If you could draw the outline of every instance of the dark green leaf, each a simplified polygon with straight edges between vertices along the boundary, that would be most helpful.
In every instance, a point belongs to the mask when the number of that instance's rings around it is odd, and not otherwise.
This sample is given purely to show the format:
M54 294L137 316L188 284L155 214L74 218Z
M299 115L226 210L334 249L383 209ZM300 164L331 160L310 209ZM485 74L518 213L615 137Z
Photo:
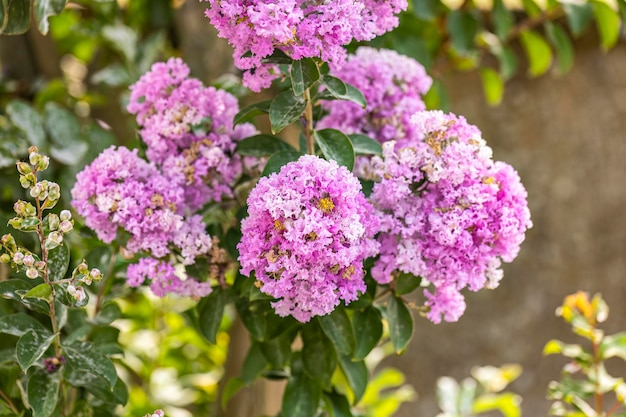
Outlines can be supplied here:
M622 22L626 22L626 0L617 0L618 7L620 12Z
M316 62L310 58L304 58L297 61L293 61L290 72L291 80L293 91L296 96L300 96L320 78L320 73Z
M9 315L0 317L0 333L3 333L21 337L28 331L32 329L38 333L43 334L51 334L41 322L30 316L23 313L16 313Z
M207 297L203 298L197 305L198 317L198 325L201 333L210 343L215 344L217 340L217 336L221 323L224 311L228 298L228 292L218 287Z
M334 392L330 393L328 392L324 392L324 397L329 407L329 417L353 417L350 405L348 399L344 395Z
M480 68L480 73L482 82L484 95L488 104L493 106L497 105L501 102L504 90L504 82L499 73L494 70L490 68Z
M248 385L255 381L261 374L264 370L268 368L269 363L262 351L260 344L257 342L253 341L243 364L241 374L241 380Z
M421 282L421 278L412 274L405 273L401 273L395 280L395 293L398 295L404 295L410 293L415 290L419 286Z
M354 102L364 108L366 108L366 101L362 93L355 87L342 81L338 78L327 75L326 74L322 79L322 83L326 86L328 91L332 97L339 99L346 100Z
M80 387L84 388L100 400L112 404L118 404L125 405L128 399L128 391L126 386L122 380L118 379L112 389L106 380L101 376L94 373L89 369L81 368L76 368L69 363L65 367L64 378L67 383L75 387Z
M48 33L49 27L48 18L55 15L59 14L64 8L67 0L34 0L34 16L38 26L39 31L44 35Z
M498 49L495 53L500 65L500 73L503 79L506 80L510 79L515 73L517 69L517 65L518 61L517 57L514 51L509 47L503 47Z
M309 378L304 372L297 372L291 376L287 384L283 395L282 408L282 415L292 417L313 417L317 415L317 411L321 395L321 388L317 380Z
M253 338L260 341L265 340L266 328L266 315L270 308L268 303L265 301L257 301L251 302L245 298L239 298L236 303L237 311L244 325L250 333Z
M96 350L91 343L81 342L76 342L68 345L63 345L62 349L65 354L68 363L73 368L87 370L91 373L103 377L107 382L110 387L114 387L117 381L117 374L114 366L110 359Z
M272 55L268 57L262 59L263 64L264 63L275 64L283 64L287 65L292 63L293 59L286 54L286 53L279 49L275 49Z
M296 151L280 151L271 155L266 164L261 175L262 176L268 176L272 173L280 171L281 168L288 163L298 160L302 154Z
M354 355L354 358L358 360L364 359L377 344L382 336L383 330L382 318L380 312L375 308L370 306L361 311L356 311L353 317L353 323L356 341L356 347Z
M351 172L354 166L355 154L352 143L348 137L340 131L333 129L325 129L318 131L314 131L314 137L326 159L335 161L340 165L347 167Z
M95 84L101 84L108 87L118 87L127 85L132 83L133 81L132 77L127 68L120 63L113 63L91 75L91 81Z
M47 331L43 332L33 330L29 330L17 341L16 352L17 360L24 373L41 357L51 344L55 337Z
M355 339L353 327L344 308L336 308L331 314L323 316L317 318L322 329L332 342L336 348L338 352L346 355L350 355L354 352L355 346Z
M14 125L25 132L26 137L30 144L34 145L40 148L40 152L44 148L45 142L45 133L43 125L43 121L39 113L27 103L21 100L16 100L10 102L7 106L6 110Z
M22 295L28 292L32 288L34 283L31 281L26 281L19 279L11 279L9 280L0 282L0 295L5 298L15 300L23 304L27 308L34 311L45 314L49 314L49 306L47 302L37 299L23 299Z
M288 151L297 152L297 150L292 146L278 137L266 134L260 134L244 139L237 143L236 150L237 153L244 156L267 156L280 151Z
M367 368L363 360L357 361L352 361L348 355L339 355L339 362L341 369L345 376L354 394L354 402L356 405L365 392L368 383L369 375Z
M227 383L222 393L221 403L222 409L227 410L227 405L231 398L238 393L241 389L245 387L246 384L239 378L235 377L236 378L230 378Z
M127 62L131 63L134 62L137 54L138 33L131 28L122 24L121 22L118 22L114 25L107 25L103 27L101 31L103 37L111 46L115 50L121 53Z
M562 2L563 7L569 27L574 36L578 36L583 33L593 18L593 8L589 2Z
M542 11L538 4L535 0L523 0L523 4L524 8L529 16L532 17L536 17L540 15L541 15Z
M249 105L240 110L234 117L234 125L240 124L252 120L256 116L262 114L268 114L270 110L270 106L272 102L271 99Z
M382 156L382 145L377 141L368 136L363 135L359 134L352 134L348 136L352 143L354 150L355 154L366 155L377 155Z
M593 10L596 20L596 24L600 37L603 49L607 50L613 47L619 38L621 27L621 22L618 10L614 10L605 2L596 0L592 2Z
M467 53L476 50L475 39L479 26L476 17L471 13L460 10L452 10L448 16L447 23L447 29L451 37L453 47L460 53Z
M36 298L48 301L52 293L52 288L50 284L42 283L31 289L21 296L24 298Z
M46 373L43 368L36 368L34 372L29 375L27 388L28 400L33 411L33 417L49 417L53 412L57 404L61 372Z
M550 48L546 41L536 32L529 30L523 30L520 35L520 41L529 61L529 74L532 76L539 76L546 72L550 67L552 60L552 53Z
M272 133L276 134L292 123L298 120L302 116L306 106L305 100L301 97L295 96L293 90L290 89L277 95L271 103L269 114Z
M388 300L387 306L385 311L389 329L389 335L395 350L397 353L401 353L405 349L413 335L413 321L411 312L405 304L403 300L392 295Z
M493 7L493 16L494 22L495 32L499 39L505 41L508 37L508 35L515 23L513 13L507 8L502 0L494 0Z
M30 25L30 1L24 0L16 0L10 1L6 0L2 0L0 4L1 10L0 17L2 17L0 29L0 34L11 35L21 34L27 31Z
M273 339L261 342L260 343L261 351L272 367L274 369L282 369L287 364L291 354L291 345L294 335L292 331L281 335Z
M51 156L61 162L67 165L73 165L79 162L88 150L87 144L83 141L78 120L75 115L68 110L53 102L46 103L44 114L44 122L46 129L50 135L52 143L50 151Z
M302 328L301 336L303 342L302 355L303 367L304 371L310 378L315 379L326 389L330 387L331 379L337 364L337 359L335 350L332 343L323 332L316 321L313 321Z
M438 0L412 0L412 10L414 15L419 18L423 20L430 21L434 20L437 15L438 15L441 4Z
M120 308L116 302L112 301L113 302L108 302L104 304L94 319L94 323L103 325L109 324L121 317L121 312Z
M547 22L545 26L547 37L550 42L554 47L556 53L558 64L558 74L566 74L572 67L574 60L574 48L569 38L564 29L557 25L551 22Z

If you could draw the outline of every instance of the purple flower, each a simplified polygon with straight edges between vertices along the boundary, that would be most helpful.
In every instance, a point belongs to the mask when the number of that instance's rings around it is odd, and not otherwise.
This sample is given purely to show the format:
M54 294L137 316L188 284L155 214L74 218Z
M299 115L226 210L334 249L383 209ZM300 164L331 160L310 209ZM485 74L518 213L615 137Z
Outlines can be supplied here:
M190 297L198 299L210 294L212 290L210 282L200 282L188 276L184 281L177 275L175 267L171 263L153 258L142 258L135 264L129 265L127 272L127 283L132 287L138 287L146 280L150 280L150 287L153 293L159 297L163 297L169 293L173 293L182 296Z
M260 180L248 198L248 217L242 221L242 239L238 246L242 273L247 276L254 272L263 292L277 299L272 305L280 316L292 315L301 322L307 322L312 316L329 314L342 301L348 303L356 299L359 292L365 291L363 260L376 254L379 245L372 239L378 226L376 217L372 215L373 209L362 194L360 183L346 168L311 155L307 155L284 166L280 171Z
M484 287L495 288L502 276L501 261L510 262L515 258L528 228L532 226L526 198L527 194L516 172L506 163L491 161L491 150L482 138L479 130L466 122L464 118L433 111L417 113L413 119L417 134L398 141L390 141L383 144L383 158L374 157L373 164L381 181L374 186L371 200L380 212L382 234L378 235L381 246L380 257L372 269L372 275L379 283L389 283L398 272L410 273L423 278L434 287L435 293L425 291L430 321L439 322L442 317L448 321L456 321L462 314L466 306L459 291L465 288L475 291Z

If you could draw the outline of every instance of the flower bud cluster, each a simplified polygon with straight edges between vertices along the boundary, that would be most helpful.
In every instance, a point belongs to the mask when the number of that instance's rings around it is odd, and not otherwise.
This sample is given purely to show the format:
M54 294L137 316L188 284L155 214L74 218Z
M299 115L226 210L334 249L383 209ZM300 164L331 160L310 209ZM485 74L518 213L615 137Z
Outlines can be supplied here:
M153 412L154 413L149 413L144 416L145 417L163 417L165 416L165 412L164 414L163 410L158 409Z
M17 270L23 270L28 278L34 279L44 275L46 266L45 262L41 261L39 257L28 250L17 245L12 235L6 233L0 240L0 242L3 252L0 256L0 263L9 264Z

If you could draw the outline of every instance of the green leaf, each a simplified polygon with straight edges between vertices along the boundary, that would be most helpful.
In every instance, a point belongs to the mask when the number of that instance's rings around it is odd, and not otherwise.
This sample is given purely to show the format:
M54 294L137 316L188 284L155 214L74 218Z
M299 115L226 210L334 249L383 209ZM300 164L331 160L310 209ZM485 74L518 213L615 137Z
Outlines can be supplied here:
M46 331L47 332L38 332L34 330L28 330L18 341L16 347L17 362L25 373L37 360L38 361L54 340L55 336Z
M119 63L113 63L94 73L91 77L91 82L95 84L101 84L108 87L120 87L133 83L133 78L126 67Z
M61 346L68 362L72 368L77 369L87 370L91 373L103 377L111 388L114 387L117 381L117 374L114 366L110 359L96 350L93 344L85 342L75 342L71 344Z
M27 331L32 330L42 334L46 333L51 334L42 323L38 321L34 318L24 313L17 313L0 317L0 333L10 334L11 335L20 337L24 335Z
M395 279L395 295L403 295L408 294L412 292L417 288L418 288L421 282L421 277L412 274L406 273L402 273Z
M547 22L545 26L547 37L550 42L554 47L556 53L558 65L558 73L562 75L568 72L572 67L574 60L574 49L569 37L561 27L551 22Z
M288 151L286 150L277 152L271 155L266 164L261 175L262 176L268 176L272 173L279 172L282 167L288 163L298 160L302 154L296 151Z
M500 67L500 73L503 79L506 80L510 79L515 73L517 69L518 61L516 53L509 47L503 47L493 52L498 60Z
M292 63L293 59L290 57L283 51L279 49L275 49L272 55L268 57L262 59L262 63L275 64L281 64L288 65Z
M263 114L268 114L270 110L270 106L272 102L271 99L252 104L247 106L242 109L235 115L233 124L235 125L250 121L256 116Z
M300 96L317 81L320 79L320 73L317 64L312 58L304 58L297 61L293 61L290 72L291 80L293 91L296 96Z
M506 40L510 32L513 27L515 22L513 14L505 5L503 0L494 0L493 7L493 20L496 34L500 40Z
M121 53L128 63L133 63L137 54L138 33L131 28L120 23L105 26L102 30L102 35L107 42L111 45L113 49Z
M230 378L226 384L222 393L221 402L222 409L227 410L227 405L231 398L238 393L238 392L247 385L240 378L234 377L235 378Z
M243 363L241 374L241 380L247 385L253 383L261 374L264 370L268 368L269 363L262 351L261 346L258 342L253 341L247 355Z
M30 23L30 1L20 0L15 0L11 1L7 0L2 0L0 3L1 10L0 11L0 16L2 20L0 28L0 34L11 35L15 35L24 33L29 29Z
M435 19L439 13L439 10L441 6L440 2L436 0L412 0L412 10L414 15L420 19L428 21L431 21Z
M40 32L45 35L48 33L49 27L48 18L55 15L59 14L64 8L67 0L34 0L34 16L38 26Z
M626 332L621 332L611 335L605 336L602 340L600 344L600 358L604 360L614 357L618 357L626 361Z
M355 154L353 146L350 140L346 135L339 131L334 129L322 129L324 130L314 131L314 137L326 159L335 161L340 165L346 166L351 172L354 166Z
M290 89L277 95L273 100L270 106L269 114L272 133L275 134L279 132L292 123L298 120L302 116L306 106L305 100L301 97L295 96L293 90Z
M392 295L388 300L387 306L385 311L389 329L389 335L395 350L398 353L404 351L413 335L413 321L411 312L405 304L403 300Z
M26 281L19 279L11 279L9 280L0 282L0 295L5 298L15 300L23 304L27 308L34 311L48 315L49 313L49 306L47 302L37 299L23 299L22 295L28 292L33 286L33 281Z
M552 60L552 53L550 47L544 39L536 32L529 30L525 30L520 33L520 41L529 61L529 74L536 77L545 73L550 67Z
M240 317L244 325L254 339L261 341L261 340L265 340L266 328L266 316L270 308L268 303L264 301L255 301L251 302L247 299L242 297L237 300L235 304Z
M353 323L356 341L356 347L354 355L354 358L360 360L365 358L378 343L382 336L383 332L383 326L380 312L372 306L369 306L362 311L356 312L353 317Z
M341 308L336 308L330 315L320 316L317 319L323 331L329 338L340 353L347 355L351 355L354 351L356 343L355 342L354 330L345 309Z
M22 298L36 298L44 300L49 300L52 293L52 288L50 284L43 283L36 286L28 291L22 295Z
M321 387L316 379L308 378L306 374L302 372L296 372L290 378L285 388L281 409L284 416L295 417L313 417L317 415L318 406L321 396Z
M496 395L483 395L475 399L473 403L472 413L480 414L481 413L485 413L494 410L500 411L504 417L521 417L521 407L520 409L521 400L520 396L510 392L506 392Z
M357 134L352 134L348 136L352 143L354 150L355 154L364 155L375 155L382 156L382 147L381 143L370 137L365 135Z
M266 134L261 134L238 141L235 152L243 156L267 156L280 151L286 151L297 152L297 150L292 146L278 137Z
M369 375L367 368L363 360L356 361L352 361L350 357L346 355L339 355L339 361L340 367L346 378L354 395L354 402L356 405L365 392L368 383Z
M228 298L228 292L218 287L207 297L203 298L197 305L198 317L198 323L201 334L212 344L216 344L217 340L217 334L221 324L224 311Z
M268 340L260 342L261 351L272 367L274 369L281 370L287 364L292 352L291 351L291 344L294 334L293 332L289 332L283 334L278 337Z
M540 15L541 15L542 11L538 4L535 0L523 0L523 5L529 17L536 17Z
M301 334L303 343L302 353L303 369L311 379L315 379L321 383L322 387L326 389L330 387L331 379L337 364L337 358L335 350L332 343L324 333L316 321L313 321L303 327Z
M578 36L582 34L592 20L594 12L592 6L589 2L571 2L563 2L562 5L570 30L574 36Z
M7 106L6 110L14 125L25 132L27 139L29 143L38 147L42 150L45 146L46 140L43 121L39 113L26 102L21 100L13 100Z
M61 372L47 373L43 368L36 368L34 372L29 376L27 385L28 401L33 411L33 417L49 417L53 413L57 403L59 390Z
M490 68L481 68L480 73L483 86L483 89L487 103L493 106L500 104L503 96L504 88L504 82L499 73L494 70Z
M446 23L447 23L447 29L451 38L453 47L459 52L464 54L476 50L475 39L479 27L477 19L472 13L459 10L454 10L449 13Z
M330 393L328 392L324 392L324 398L329 406L329 413L330 417L353 417L348 399L345 396L335 392Z
M46 103L44 114L44 124L51 138L51 147L50 152L51 156L66 165L73 165L79 162L81 158L85 155L88 149L87 145L82 139L79 123L75 115L68 110L53 102Z
M359 105L363 108L366 108L367 103L362 93L358 89L351 85L344 82L338 78L327 75L323 75L322 82L327 88L327 90L331 96L338 99L351 101Z
M104 304L93 321L95 324L104 325L109 324L121 317L121 311L119 306L116 302L112 301Z
M600 37L603 49L607 50L613 47L619 38L621 27L621 22L619 14L619 10L614 10L606 3L602 1L592 1L593 11L596 20L596 24Z
M128 399L128 391L126 386L121 379L117 379L115 384L111 389L106 379L99 375L92 373L90 369L80 368L75 368L69 362L64 367L64 380L69 384L75 387L80 387L84 388L92 394L99 400L103 401L112 405L118 404L125 405Z

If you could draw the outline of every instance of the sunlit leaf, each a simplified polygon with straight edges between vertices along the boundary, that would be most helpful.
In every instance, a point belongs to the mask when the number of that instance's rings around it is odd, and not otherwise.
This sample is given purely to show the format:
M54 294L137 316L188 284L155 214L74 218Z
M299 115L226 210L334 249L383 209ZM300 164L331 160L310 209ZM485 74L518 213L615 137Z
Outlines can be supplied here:
M549 45L547 43L538 33L531 30L525 30L520 33L520 40L523 48L529 61L529 74L536 77L545 73L549 69L552 62L552 52Z

